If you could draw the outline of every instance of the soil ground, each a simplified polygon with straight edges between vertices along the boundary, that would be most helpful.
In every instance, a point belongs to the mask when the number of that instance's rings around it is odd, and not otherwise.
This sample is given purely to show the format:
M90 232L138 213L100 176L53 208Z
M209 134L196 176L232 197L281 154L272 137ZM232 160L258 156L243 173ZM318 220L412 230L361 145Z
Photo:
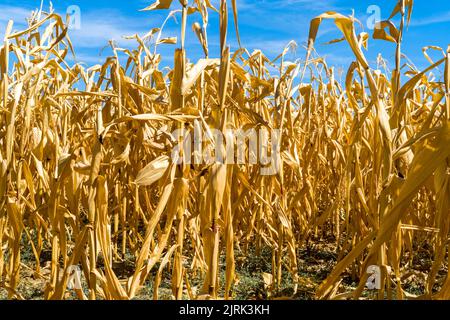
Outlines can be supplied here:
M288 271L284 267L282 281L278 289L274 289L269 293L264 282L263 273L271 273L272 265L271 250L267 248L262 249L259 255L252 251L246 253L237 251L235 255L237 280L233 291L233 298L240 300L271 299L314 299L314 293L318 286L329 274L337 262L336 243L329 240L317 240L298 250L299 283L297 292L294 294L294 284ZM22 261L20 282L17 291L22 299L42 299L46 280L49 273L49 268L44 266L49 265L50 254L42 254L41 259L41 272L40 276L35 275L34 268L34 260L24 252ZM431 265L433 257L428 254L429 250L419 250L411 262L412 268L410 274L404 281L403 288L412 294L419 295L424 293L426 275ZM170 277L170 268L168 264L164 270L159 291L159 299L173 299ZM156 266L146 283L145 287L141 289L136 299L153 299L153 279L159 266ZM344 273L339 292L351 291L356 288L359 279L354 279L350 273ZM197 275L190 275L190 284L193 292L198 291L202 283L202 275L198 272ZM133 264L131 260L121 266L121 271L116 271L119 277L125 277L133 271ZM225 279L225 268L224 261L220 263L221 269L220 280L223 285ZM444 267L439 273L438 278L444 280L448 269ZM7 291L0 287L0 300L7 298ZM363 298L370 299L373 293L366 290L363 294ZM66 299L72 299L76 297L68 293ZM186 289L182 298L188 298ZM29 258L30 264L26 263ZM223 296L223 292L219 293Z

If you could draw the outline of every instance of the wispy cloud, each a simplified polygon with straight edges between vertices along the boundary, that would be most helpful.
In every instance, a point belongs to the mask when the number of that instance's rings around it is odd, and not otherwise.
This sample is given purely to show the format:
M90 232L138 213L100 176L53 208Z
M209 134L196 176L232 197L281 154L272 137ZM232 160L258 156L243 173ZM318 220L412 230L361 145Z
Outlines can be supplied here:
M104 60L104 55L101 55L101 50L108 45L109 40L114 40L120 47L133 47L137 45L130 40L126 40L122 37L137 34L143 35L148 32L153 26L149 25L148 21L138 18L123 15L119 12L115 10L81 10L81 28L77 30L69 30L69 36L76 50L77 56L77 61L89 64L98 63ZM8 21L13 19L15 31L26 29L26 18L30 16L32 9L8 5L0 5L0 43L3 42L4 35ZM64 16L65 12L58 12L60 14Z
M289 11L295 10L306 9L309 11L335 10L336 0L318 0L314 1L310 0L239 0L237 4L239 11L244 10L267 9L271 9L276 10L289 8ZM220 4L220 0L212 0L211 2L214 6L218 7Z
M288 7L293 9L293 6L300 6L305 9L306 8L311 11L322 11L326 10L328 11L337 9L335 0L318 0L314 1L310 0L261 0L266 1L274 4L284 8Z
M81 10L81 29L77 30L70 30L69 34L75 46L83 48L98 48L108 44L108 40L123 41L123 36L136 34L144 34L154 26L149 25L148 21L133 17L122 15L119 11L113 10ZM14 21L14 29L23 29L26 25L26 18L30 16L32 9L28 8L19 7L11 5L0 5L0 35L2 37L9 19ZM66 12L57 12L64 16Z
M98 48L107 45L109 40L113 40L117 42L122 42L123 36L126 35L130 35L137 32L134 31L136 30L124 29L108 23L101 22L99 23L92 22L88 23L84 23L82 28L79 30L72 30L68 33L72 41L77 48Z
M26 18L30 16L31 11L30 10L14 6L6 5L0 5L0 42L3 42L4 35L9 20L14 20L13 29L21 29L26 26Z
M7 5L0 5L0 22L6 22L12 19L19 21L22 23L25 23L25 19L30 15L30 11L26 9L18 7Z
M286 47L291 40L285 39L274 40L260 39L254 39L253 41L245 43L246 48L251 52L253 50L257 49L261 49L263 50L265 54L272 55L277 55L283 52L284 48Z
M72 62L83 63L88 65L99 64L103 63L105 61L105 57L103 57L98 54L96 54L92 52L87 52L89 53L76 53L76 57L69 56L67 61Z
M412 27L424 26L433 25L431 24L445 23L450 22L450 11L439 14L427 17L420 18L416 18L410 22Z
M83 11L81 15L81 28L78 30L70 30L69 34L75 46L82 48L98 48L108 44L108 40L113 40L122 45L127 44L123 37L135 34L143 34L150 30L150 26L146 27L146 23L140 19L135 19L122 15L118 12L112 10L108 11L103 10L101 11Z

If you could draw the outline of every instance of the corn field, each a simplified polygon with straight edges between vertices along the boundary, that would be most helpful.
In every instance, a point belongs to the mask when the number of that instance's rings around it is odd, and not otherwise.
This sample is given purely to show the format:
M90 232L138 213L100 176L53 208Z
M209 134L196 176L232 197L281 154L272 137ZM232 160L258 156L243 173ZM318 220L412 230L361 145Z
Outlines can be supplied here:
M153 10L166 10L169 16L181 14L180 38L163 38L163 27L154 29L144 36L128 36L136 42L133 51L109 43L114 53L101 64L87 67L70 61L69 57L77 54L68 34L67 20L51 10L31 12L26 31L16 31L11 20L0 50L0 290L4 290L8 299L25 299L18 289L26 269L43 282L41 299L64 300L72 293L74 299L135 299L149 282L152 288L150 298L161 299L160 287L164 279L169 279L172 299L234 299L239 277L236 267L238 252L248 256L269 248L271 272L260 273L269 297L275 295L285 277L292 279L292 291L296 293L303 280L299 272L299 249L327 236L335 246L336 262L312 294L317 299L450 299L448 261L450 198L450 50L430 46L423 50L431 65L420 71L402 58L402 39L412 18L413 0L399 0L389 20L380 22L372 35L361 31L355 18L330 11L311 19L308 44L302 59L293 63L285 59L292 43L274 60L267 59L262 49L250 52L243 46L231 53L227 33L233 31L239 39L237 2L222 0L217 9L207 0L179 0L180 10L174 10L175 1L160 0L144 9L151 15ZM279 129L280 170L274 175L260 175L261 164L181 163L172 160L171 151L183 141L170 135L173 130L193 131L198 126L202 131L236 129ZM342 82L337 80L336 71L314 49L322 20L332 20L354 56ZM392 72L387 72L381 63L371 67L364 53L371 38L396 44ZM419 295L407 291L404 285L421 250L427 250L433 261L423 273L424 290ZM208 19L211 14L220 15L220 56L210 58L207 33ZM195 32L205 57L191 63L184 40L187 32ZM162 67L158 46L176 43L172 68ZM367 297L368 266L378 266L381 275L379 288ZM73 265L80 267L84 288L68 289ZM127 275L119 273L116 266L128 260L133 267ZM434 62L427 53L430 49L442 52L442 59ZM346 275L355 280L353 288L341 285ZM43 252L50 251L48 264L40 263ZM194 290L193 276L201 278L201 285ZM445 75L437 79L432 72L437 68ZM214 138L202 144L204 148L214 146ZM200 14L200 23L191 17L194 12ZM24 251L32 251L31 258L24 259Z

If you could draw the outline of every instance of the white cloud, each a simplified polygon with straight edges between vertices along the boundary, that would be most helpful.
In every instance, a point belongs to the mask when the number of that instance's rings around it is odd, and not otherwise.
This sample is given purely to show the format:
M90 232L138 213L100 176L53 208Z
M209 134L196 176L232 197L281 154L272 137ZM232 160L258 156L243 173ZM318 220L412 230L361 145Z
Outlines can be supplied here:
M308 0L240 0L236 2L240 14L242 10L253 10L261 8L277 10L278 9L293 11L298 11L306 9L309 11L324 11L335 10L335 0L314 0L316 1ZM220 0L215 0L211 1L217 8L220 4Z
M0 21L2 24L11 20L18 21L16 22L25 24L25 19L30 16L31 12L30 10L18 7L6 5L0 5Z
M150 29L150 26L145 27L145 23L141 20L138 21L130 17L126 17L115 11L92 11L86 12L82 11L81 16L81 29L77 30L70 30L69 35L75 47L84 48L100 48L107 45L109 40L114 40L121 45L125 45L127 41L123 39L123 36L129 36L135 34L143 34Z
M125 46L127 42L123 40L123 36L137 34L143 34L152 28L145 20L121 15L120 12L111 10L93 11L85 11L81 10L81 29L77 30L70 30L69 35L75 47L84 48L101 48L107 45L109 40L114 40ZM14 30L21 30L26 28L26 18L32 14L30 9L7 5L0 5L0 37L3 38L6 27L9 20L14 20ZM58 12L61 16L65 17L65 12Z
M271 56L274 55L278 55L282 53L284 49L288 44L291 40L284 39L280 40L268 40L262 39L260 40L254 40L250 42L245 42L245 47L251 52L257 49L262 50L263 53Z
M31 15L31 11L27 9L6 5L0 5L0 43L3 43L4 36L9 20L14 20L13 30L18 30L22 29L26 27L26 18Z
M151 21L138 18L124 16L120 12L112 10L85 10L81 9L81 28L78 30L69 30L69 36L75 49L76 61L91 65L104 62L106 56L112 54L110 50L101 51L108 46L109 40L113 40L121 47L128 48L137 46L136 41L123 39L123 36L128 36L136 34L142 35L148 32L152 28ZM26 19L30 16L33 9L0 4L0 46L3 42L4 35L9 19L14 21L13 31L19 31L27 28ZM70 54L67 61L74 62L74 59ZM65 18L65 12L57 12L64 18Z
M444 12L444 13L437 15L421 18L416 18L411 21L411 25L412 27L425 26L439 23L443 23L450 22L450 12Z
M85 53L79 54L81 53L76 53L76 60L71 56L73 55L69 55L67 60L70 62L84 63L90 66L96 64L100 64L104 63L105 59L106 58L99 55L100 54L95 55L94 53L90 54L89 53Z
M271 33L266 34L259 32L259 37L255 39L254 35L249 35L244 32L245 28L240 31L244 46L251 50L259 48L270 56L275 56L281 53L290 40L296 40L299 46L297 55L304 55L302 46L306 40L310 20L303 11L308 4L308 10L311 10L311 0L286 0L282 1L274 0L239 0L238 4L240 16L240 22L246 24L248 29L263 27ZM85 10L81 7L81 29L68 31L77 55L77 60L89 64L101 62L111 51L105 51L100 55L102 48L108 46L109 40L115 40L120 47L131 48L137 47L134 40L124 40L123 36L137 34L143 35L152 28L158 26L159 20L163 19L167 13L152 13L152 19L148 19L149 15L135 16L127 16L117 10ZM3 28L5 28L8 20L13 19L18 22L23 22L20 26L15 23L15 29L21 30L25 28L25 18L30 15L31 10L13 6L0 5L0 36ZM165 27L164 36L178 36L179 25L172 27L173 21ZM201 51L197 40L189 31L186 39L188 44L198 46L201 57ZM323 26L319 33L319 38L335 30L335 27ZM312 5L314 10L326 4L330 5L330 1L316 0ZM211 31L210 46L213 53L217 34ZM235 43L231 30L232 23L230 20L230 43ZM274 37L272 30L285 30ZM214 13L210 20L216 20L218 16ZM267 21L262 27L261 21ZM64 16L66 12L58 12ZM273 7L274 11L266 9ZM169 50L173 46L167 46Z

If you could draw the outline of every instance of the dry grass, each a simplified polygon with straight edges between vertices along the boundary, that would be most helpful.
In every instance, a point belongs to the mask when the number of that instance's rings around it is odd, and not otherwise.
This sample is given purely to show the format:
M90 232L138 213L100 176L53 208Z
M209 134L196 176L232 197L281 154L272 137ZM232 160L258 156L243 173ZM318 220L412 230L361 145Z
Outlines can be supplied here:
M272 272L261 273L268 295L279 287L288 271L295 293L300 282L298 250L331 232L337 248L337 263L314 293L317 299L359 298L363 293L369 264L382 266L382 286L375 298L415 298L403 288L419 251L418 243L427 243L427 251L434 258L425 273L424 292L419 298L450 299L450 277L436 277L447 260L450 204L449 162L450 150L450 52L443 51L443 58L421 72L401 62L401 40L412 9L412 0L401 0L392 14L401 21L399 27L384 21L374 36L397 44L395 68L391 74L370 67L363 53L369 34L356 34L354 18L328 12L312 20L306 63L283 61L287 49L272 63L259 51L240 50L232 54L227 45L228 12L225 0L219 9L221 56L216 59L209 58L206 30L198 24L192 25L206 56L194 65L187 60L184 40L190 8L182 1L181 47L174 52L174 68L164 73L160 66L161 57L149 47L148 39L155 38L157 44L175 42L162 37L157 28L143 38L135 36L136 50L125 50L111 45L115 53L102 64L88 68L67 63L73 49L63 19L54 13L35 12L29 20L29 29L15 33L10 22L1 51L0 165L0 287L7 290L9 298L20 298L21 269L33 267L35 277L44 280L43 298L62 299L66 296L69 266L80 265L89 291L75 290L79 299L133 299L148 279L153 282L155 300L164 272L169 271L173 298L180 299L186 292L190 299L231 298L237 278L235 253L270 248ZM260 165L204 164L200 165L174 164L169 158L176 142L167 135L176 128L192 129L199 124L203 129L260 128L281 129L281 172L271 176L260 175ZM321 20L332 18L356 56L342 85L336 81L334 69L314 53L314 42ZM206 24L211 9L207 0L193 2ZM344 273L351 273L360 284L350 292L341 284ZM428 73L437 66L444 68L444 81L437 80ZM203 285L195 293L190 279L194 274L203 278ZM133 266L128 273L118 272L119 266L131 260ZM147 10L169 8L171 1L161 1ZM46 249L52 258L46 267L39 262ZM22 259L21 254L31 248L35 262ZM118 55L127 56L127 63L120 66ZM233 16L237 21L237 10L233 0ZM279 75L268 72L276 65ZM401 69L408 80L402 84ZM224 281L219 281L221 271L225 274Z

